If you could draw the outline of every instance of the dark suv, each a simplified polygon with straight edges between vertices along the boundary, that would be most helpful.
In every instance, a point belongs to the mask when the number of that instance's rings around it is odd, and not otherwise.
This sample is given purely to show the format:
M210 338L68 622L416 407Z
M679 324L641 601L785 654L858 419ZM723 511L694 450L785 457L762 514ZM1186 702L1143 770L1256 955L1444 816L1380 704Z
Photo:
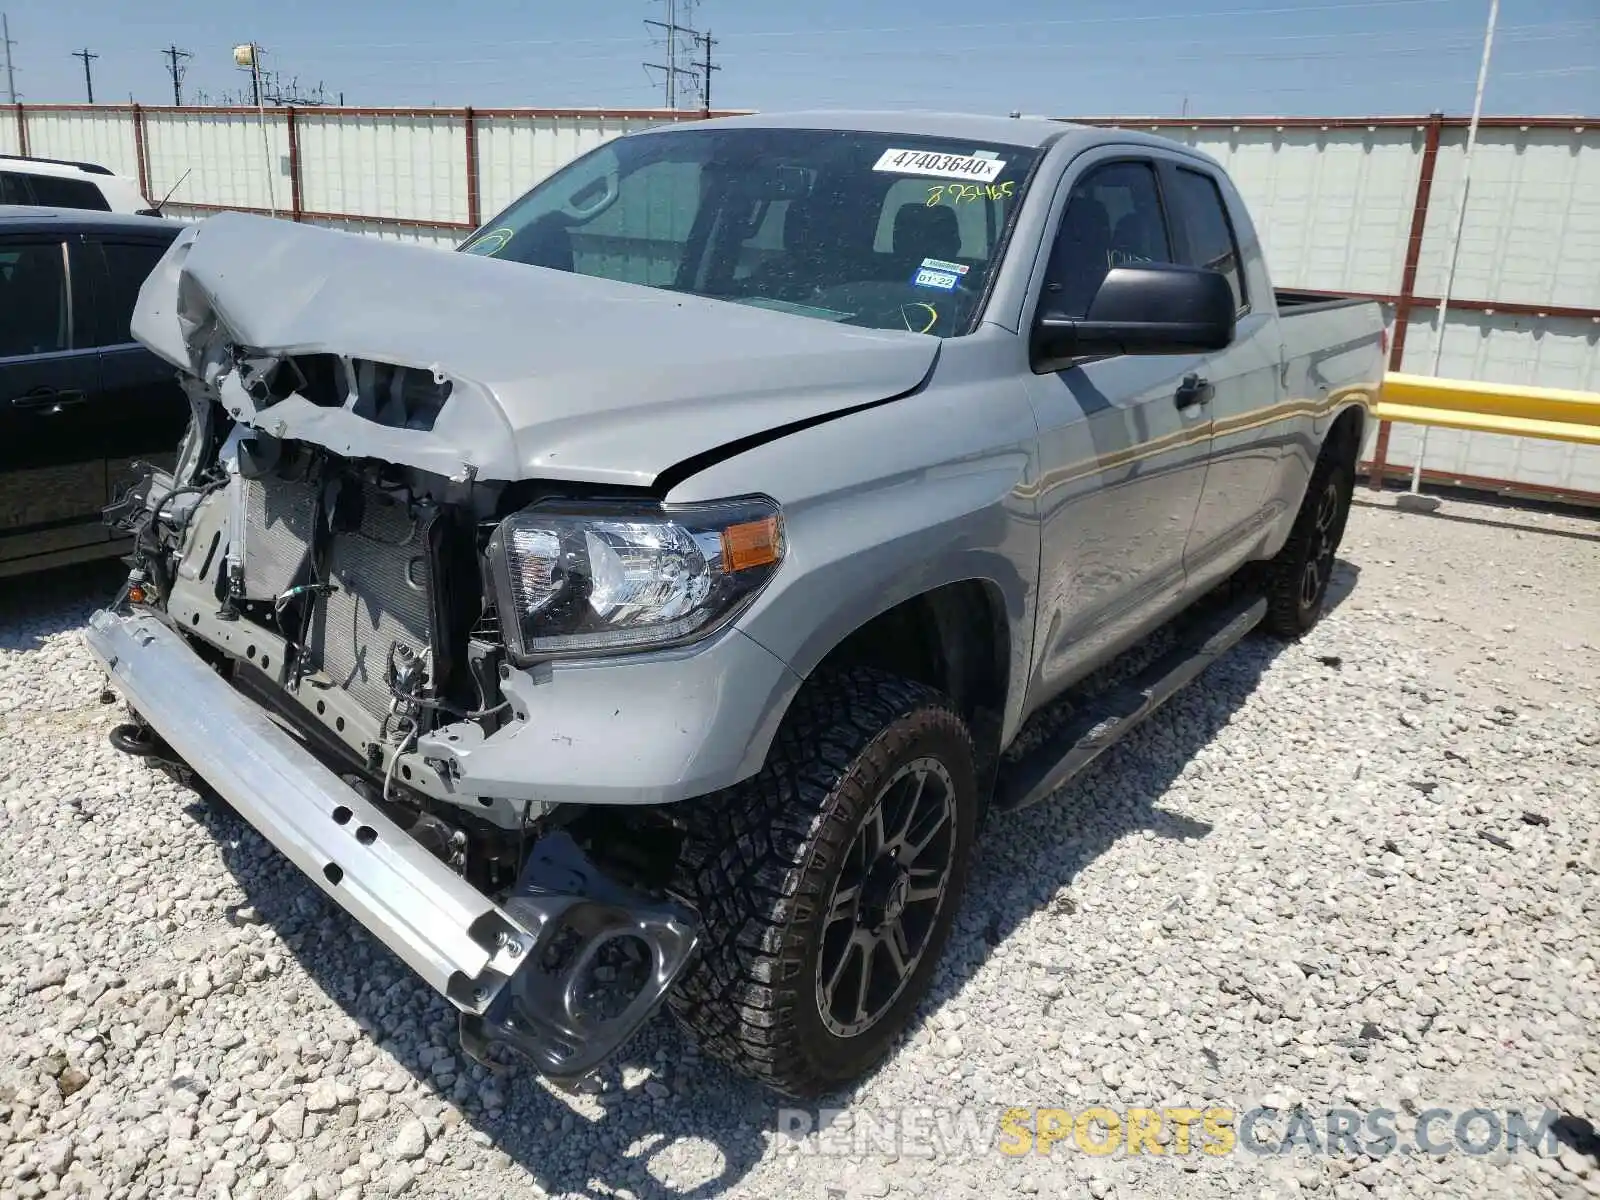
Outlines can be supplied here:
M120 552L99 516L130 459L168 459L188 420L188 404L171 367L132 339L128 324L142 282L184 225L176 221L79 210L0 206L0 577Z

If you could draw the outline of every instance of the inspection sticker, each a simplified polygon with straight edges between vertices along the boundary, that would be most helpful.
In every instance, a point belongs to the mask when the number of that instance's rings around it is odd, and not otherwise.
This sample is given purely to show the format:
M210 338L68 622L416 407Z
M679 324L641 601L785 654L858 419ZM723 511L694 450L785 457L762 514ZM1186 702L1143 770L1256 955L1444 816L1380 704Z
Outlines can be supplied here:
M930 176L991 182L1004 170L1006 163L1003 159L973 155L956 155L907 149L892 148L885 151L874 166L873 170L905 174Z
M912 286L926 288L934 288L951 292L959 285L960 275L952 271L937 270L926 267L919 267L912 278Z

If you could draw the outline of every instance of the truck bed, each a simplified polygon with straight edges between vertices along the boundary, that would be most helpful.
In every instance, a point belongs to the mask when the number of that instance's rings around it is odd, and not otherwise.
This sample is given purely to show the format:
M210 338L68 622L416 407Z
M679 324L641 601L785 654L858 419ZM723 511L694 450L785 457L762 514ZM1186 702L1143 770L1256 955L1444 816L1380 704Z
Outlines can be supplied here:
M1274 289L1276 304L1281 317L1293 316L1367 304L1375 302L1356 297L1341 296L1336 294L1290 289Z

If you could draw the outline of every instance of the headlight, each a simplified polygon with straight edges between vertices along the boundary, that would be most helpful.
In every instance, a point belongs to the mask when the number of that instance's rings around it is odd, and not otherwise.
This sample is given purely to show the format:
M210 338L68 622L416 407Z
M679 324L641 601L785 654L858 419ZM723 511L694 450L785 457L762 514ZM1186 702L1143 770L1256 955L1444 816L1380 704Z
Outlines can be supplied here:
M495 531L488 549L503 637L513 660L658 647L703 637L746 606L775 572L784 554L782 519L776 503L758 498L702 506L665 508L659 506L539 504L506 518Z

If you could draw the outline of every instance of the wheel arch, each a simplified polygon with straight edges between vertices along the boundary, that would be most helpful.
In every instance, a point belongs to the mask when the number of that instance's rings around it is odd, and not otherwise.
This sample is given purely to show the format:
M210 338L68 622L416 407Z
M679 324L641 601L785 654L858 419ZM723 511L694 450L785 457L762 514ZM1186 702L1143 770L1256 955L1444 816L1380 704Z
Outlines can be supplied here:
M1322 441L1322 452L1337 455L1353 472L1356 468L1365 434L1368 417L1366 406L1359 404L1352 404L1345 407L1335 415Z
M945 584L898 601L855 627L822 656L814 670L863 666L874 667L934 688L949 697L972 731L979 758L980 780L986 785L998 755L1011 684L1013 647L1005 600L1000 586L992 580L971 578Z

